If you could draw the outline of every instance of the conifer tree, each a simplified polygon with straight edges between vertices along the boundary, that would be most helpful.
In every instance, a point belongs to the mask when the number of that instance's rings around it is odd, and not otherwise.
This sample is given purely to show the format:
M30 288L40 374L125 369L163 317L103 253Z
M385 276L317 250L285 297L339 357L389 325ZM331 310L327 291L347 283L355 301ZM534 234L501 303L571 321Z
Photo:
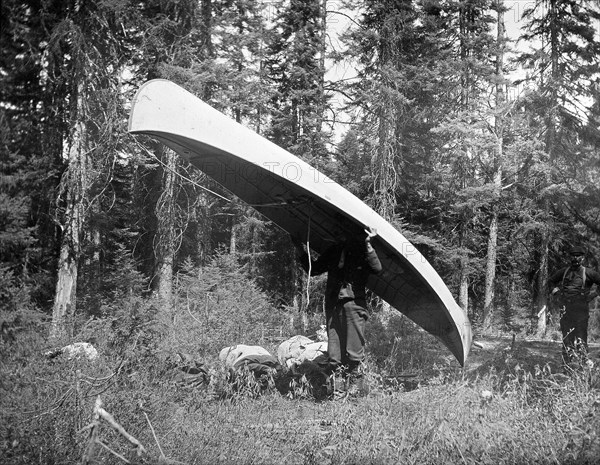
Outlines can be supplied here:
M297 155L307 159L325 157L327 136L323 127L323 115L326 99L323 84L325 71L324 66L324 37L325 33L324 14L325 3L319 0L302 1L292 0L280 4L275 20L275 24L269 34L268 57L265 61L265 69L276 91L272 99L272 119L269 135L273 141Z
M454 140L451 145L453 153L448 160L455 184L450 188L455 192L466 192L477 183L475 162L480 156L478 148L481 144L480 123L473 126L473 122L481 120L482 95L487 95L487 84L492 73L491 66L487 59L493 48L491 33L492 20L487 13L491 5L489 0L466 0L455 3L454 28L457 32L458 49L455 53L455 61L459 76L460 97L456 101L455 111L450 112L440 126L441 132L451 136ZM457 214L457 234L459 278L458 287L459 305L467 312L469 308L469 286L474 268L469 259L476 250L472 227L474 211L470 208L464 208L465 204L460 200L453 208Z
M18 318L21 312L29 307L44 307L52 298L52 275L55 270L55 229L50 212L54 201L53 194L60 172L60 164L54 148L57 141L48 130L48 122L57 123L53 110L49 104L53 97L44 91L44 84L40 77L44 64L44 44L47 37L41 27L42 14L41 6L34 2L4 1L1 6L0 23L0 279L0 307L10 314L4 314L4 319Z
M531 71L530 80L535 82L536 88L525 97L523 103L532 114L537 132L544 135L545 149L545 168L537 174L541 184L540 208L543 218L538 233L538 253L536 290L538 310L547 304L547 283L550 251L562 248L562 241L555 238L560 226L554 222L556 199L552 197L557 191L556 186L561 186L578 177L580 171L576 166L582 152L582 138L586 132L585 122L589 106L585 101L592 96L590 83L600 71L600 44L595 27L600 19L600 8L596 1L559 0L535 1L524 13L525 31L522 38L536 45L520 56L520 61ZM577 239L577 234L567 233L572 239L561 238L567 242Z
M504 71L504 59L506 39L505 35L504 16L505 8L502 0L496 0L494 5L497 15L497 28L495 79L494 126L493 131L495 142L492 152L492 174L493 198L491 208L491 216L487 244L486 267L483 324L484 329L491 329L494 315L494 300L498 241L500 198L502 185L504 158L504 138L506 114Z
M91 207L99 198L93 196L93 186L101 191L106 166L111 166L117 150L123 115L120 88L120 74L129 55L127 48L126 33L122 23L127 18L125 1L111 4L94 5L84 2L74 1L62 4L53 13L58 20L54 25L49 39L50 61L48 72L51 90L64 99L62 118L65 126L62 158L66 163L58 194L61 229L62 233L51 336L59 340L71 334L76 305L78 269L82 252L82 242Z
M502 199L500 195L505 138L510 134L504 92L508 84L503 75L502 54L506 39L495 37L495 18L491 16L492 2L485 0L466 0L458 2L366 2L361 22L362 28L356 28L347 35L349 54L359 65L359 78L347 91L352 103L361 109L360 129L362 138L373 150L373 204L381 213L407 228L404 233L416 242L452 286L456 286L462 307L467 311L469 291L481 287L481 296L488 292L488 298L475 303L489 308L498 282L491 271L485 287L485 258L489 259L488 270L495 271L497 261L484 244L489 242L491 252L498 251L498 245L489 232L501 229ZM497 103L490 107L489 94L495 91ZM410 229L422 231L420 235L413 234ZM501 3L493 8L503 9Z
M240 123L248 125L260 131L265 123L269 86L265 84L262 62L265 53L264 20L260 4L254 1L226 2L214 2L206 0L197 7L192 3L182 5L157 3L149 20L150 32L142 44L144 59L139 63L138 74L151 78L166 78L184 87L217 109L231 116ZM142 256L156 256L152 269L154 290L169 289L164 283L171 282L172 274L185 259L190 258L196 263L202 262L218 245L231 244L236 248L236 234L239 212L244 209L234 202L230 203L210 194L211 190L220 190L199 173L189 170L186 164L172 153L155 146L153 150L160 162L156 170L150 170L145 174L147 206L157 206L154 211L146 211L144 229L146 235L154 237L152 248L145 244ZM208 215L212 215L213 221L208 221Z
M38 243L44 251L58 243L59 257L52 251L46 259L46 266L55 265L57 279L53 310L52 337L63 338L69 335L76 306L77 275L82 253L82 241L85 237L84 227L96 198L91 194L94 187L101 193L106 163L115 155L119 131L113 130L124 121L120 103L119 79L124 61L130 56L127 52L127 28L122 25L130 17L131 11L126 0L97 5L79 1L61 3L3 2L3 19L7 28L3 30L3 66L11 59L24 64L20 68L6 67L7 81L12 81L3 98L3 104L13 99L16 105L8 105L19 124L12 133L22 139L19 143L15 137L10 143L9 152L27 157L35 155L38 161L34 164L45 168L46 176L39 176L45 183L45 192L32 188L29 204L32 218L40 226L36 232ZM53 218L57 227L53 231L37 218Z
M327 2L323 0L290 0L271 3L270 18L272 23L265 33L266 40L262 72L269 89L268 111L269 121L262 134L277 144L318 167L327 163L329 155L327 145L331 136L324 124L324 113L328 98L324 86L325 67L326 8ZM306 310L309 302L299 302L298 295L303 299L305 286L298 266L288 267L283 273L267 265L272 270L264 276L265 280L274 284L280 298L287 304ZM291 263L294 259L294 251L286 235L282 235L278 228L268 223L261 233L263 242L268 248L265 252L274 252L274 255L264 256L266 265L274 256L281 257L281 263ZM252 223L258 219L252 216ZM283 281L279 276L286 276Z

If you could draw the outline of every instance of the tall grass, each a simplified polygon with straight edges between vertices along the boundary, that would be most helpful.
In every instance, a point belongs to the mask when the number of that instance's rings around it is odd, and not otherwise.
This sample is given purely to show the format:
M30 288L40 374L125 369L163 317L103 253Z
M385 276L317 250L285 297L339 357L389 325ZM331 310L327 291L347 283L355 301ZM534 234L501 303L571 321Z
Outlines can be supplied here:
M90 439L85 426L93 422L94 401L100 396L106 409L122 427L146 448L141 458L130 442L104 422L99 429L98 437L106 446L95 449L94 463L124 463L111 450L133 463L165 463L166 459L192 464L288 464L478 463L551 463L594 464L600 450L600 398L591 381L599 372L591 370L578 372L571 376L557 377L543 370L536 373L518 372L504 379L493 371L473 379L458 374L408 392L386 390L376 385L368 397L346 402L316 402L311 399L288 399L271 390L259 397L242 391L237 395L217 396L220 392L217 385L191 388L177 385L166 377L159 379L139 373L119 373L111 378L115 365L106 360L100 363L58 362L50 366L42 360L21 369L2 363L2 463L80 463ZM482 396L488 390L492 396Z
M372 391L366 397L340 402L318 400L298 379L289 396L280 395L274 378L257 380L248 372L233 381L216 360L219 347L237 343L269 343L256 327L272 325L290 316L268 306L268 300L243 273L236 274L235 267L215 263L212 270L189 270L179 280L179 301L172 312L164 312L155 302L134 298L121 302L119 312L80 325L78 339L93 338L102 355L97 361L46 359L42 354L48 344L39 328L31 327L9 342L0 341L0 464L140 463L231 464L492 464L595 464L600 456L600 370L583 366L569 373L554 374L549 366L528 364L523 351L503 352L478 370L460 369L436 341L397 318L384 326L375 314L370 320L367 369ZM183 382L172 354L183 351L203 363L210 376L195 383ZM245 321L246 331L239 329L238 322Z

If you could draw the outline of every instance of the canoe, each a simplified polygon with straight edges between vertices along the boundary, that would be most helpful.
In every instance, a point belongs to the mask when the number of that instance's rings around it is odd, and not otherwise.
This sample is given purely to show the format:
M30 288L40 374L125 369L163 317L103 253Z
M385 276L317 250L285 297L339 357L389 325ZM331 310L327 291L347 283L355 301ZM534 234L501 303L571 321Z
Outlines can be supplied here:
M458 306L445 283L424 256L394 227L357 197L307 163L220 112L177 85L167 80L153 80L144 84L138 91L132 103L129 122L129 133L149 135L160 141L288 233L296 240L309 243L311 250L321 253L334 243L341 233L359 234L367 226L376 228L378 235L371 241L383 265L382 273L370 276L367 286L374 293L428 332L439 338L462 365L466 362L472 340L471 325L463 310Z

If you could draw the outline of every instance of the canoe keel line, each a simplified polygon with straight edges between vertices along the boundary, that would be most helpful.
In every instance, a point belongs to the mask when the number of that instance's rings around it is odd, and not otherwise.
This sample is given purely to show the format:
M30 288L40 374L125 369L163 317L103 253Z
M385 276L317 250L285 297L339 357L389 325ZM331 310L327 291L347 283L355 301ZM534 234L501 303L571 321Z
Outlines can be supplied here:
M133 101L129 123L129 133L145 134L159 140L242 200L253 207L299 241L310 240L311 249L321 253L333 243L340 233L360 234L367 225L376 228L379 235L372 241L384 268L378 276L371 275L367 284L370 290L444 343L463 366L467 358L472 338L470 322L438 274L414 246L395 228L358 198L310 165L211 107L177 85L167 80L152 80L142 86Z

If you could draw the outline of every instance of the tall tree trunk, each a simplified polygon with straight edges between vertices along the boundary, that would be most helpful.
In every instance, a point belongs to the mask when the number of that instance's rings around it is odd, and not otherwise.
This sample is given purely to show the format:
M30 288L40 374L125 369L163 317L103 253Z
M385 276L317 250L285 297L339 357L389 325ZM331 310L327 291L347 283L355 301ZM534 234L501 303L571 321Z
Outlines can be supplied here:
M88 158L86 148L86 136L83 122L78 122L68 145L65 157L68 161L68 167L61 181L60 192L59 196L64 196L65 209L58 266L58 272L50 332L51 341L59 342L71 337L73 332L73 319L76 309L78 267L81 254L81 245L80 241L85 220L85 202L89 185L88 174Z
M378 138L378 142L374 159L375 177L374 175L376 211L384 218L389 221L394 217L396 208L396 190L398 186L398 177L396 169L396 151L395 122L396 122L394 105L390 103L391 109L387 106L381 105L381 114L379 117Z
M201 0L200 5L201 26L200 31L200 40L204 54L204 59L214 57L214 50L212 42L212 31L213 27L212 20L213 11L212 4L212 0ZM205 100L209 95L204 95Z
M561 78L559 67L559 57L558 28L556 0L549 0L549 6L550 42L549 46L550 54L550 77L549 82L551 107L549 109L546 124L546 151L551 168L555 162L556 128L558 97L558 86ZM543 214L546 226L541 229L540 259L536 285L537 289L537 296L534 311L538 316L538 329L541 324L539 320L542 316L540 312L548 303L548 258L552 220L550 212L549 200L545 197L543 201ZM554 181L547 175L546 184L548 185Z
M502 165L503 153L504 111L504 97L503 68L505 32L504 25L504 6L502 0L497 0L496 6L497 10L497 38L496 71L495 118L495 125L494 129L496 140L496 145L494 153L494 166L493 187L494 193L493 208L488 237L484 302L484 311L483 326L485 330L489 330L493 324L494 310L494 296L496 272L497 245L498 235L498 211L500 198L503 169Z
M546 331L546 311L541 311L542 309L547 308L548 302L548 279L549 275L548 268L548 257L550 237L550 227L543 227L541 233L540 257L539 268L537 275L536 285L537 289L537 296L534 311L536 313L538 320L537 324L538 328L538 335L543 336Z
M234 219L234 223L231 228L230 245L230 251L229 249L230 254L235 255L237 252L237 232L240 226L240 225L235 222L235 220Z
M175 250L176 230L175 217L176 191L177 154L162 145L162 158L164 166L162 185L162 192L156 205L157 229L155 241L156 274L155 288L157 297L169 307L172 302L173 280L173 269Z
M468 314L469 299L468 292L468 286L469 282L468 280L467 263L467 259L463 257L460 261L460 267L459 271L460 275L459 282L459 305L462 309L466 316Z
M315 129L318 134L322 130L325 113L325 78L326 66L325 61L327 49L327 41L328 37L327 24L327 0L321 0L320 3L321 19L320 17L321 25L319 51L319 74L318 78L319 94L318 99L319 105L316 116L317 122Z
M461 85L460 104L460 111L468 111L470 108L471 95L473 91L471 74L472 70L471 66L467 65L471 54L472 40L472 29L473 15L470 6L462 2L459 7L459 17L460 57L463 68L460 78ZM469 259L467 254L463 253L459 262L459 305L463 310L466 316L468 315L469 301ZM461 217L459 228L459 248L467 249L468 222L466 217ZM460 186L464 189L467 185L466 174L461 170Z
M498 225L498 214L495 208L490 223L488 238L485 284L483 328L488 331L493 326L494 310L494 288L495 284L497 247Z

